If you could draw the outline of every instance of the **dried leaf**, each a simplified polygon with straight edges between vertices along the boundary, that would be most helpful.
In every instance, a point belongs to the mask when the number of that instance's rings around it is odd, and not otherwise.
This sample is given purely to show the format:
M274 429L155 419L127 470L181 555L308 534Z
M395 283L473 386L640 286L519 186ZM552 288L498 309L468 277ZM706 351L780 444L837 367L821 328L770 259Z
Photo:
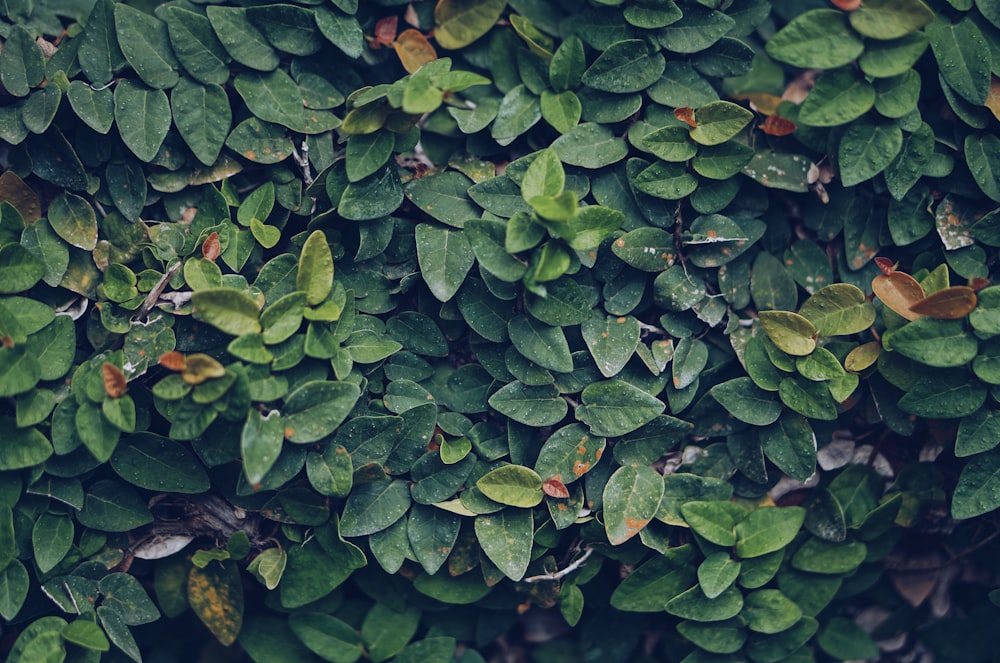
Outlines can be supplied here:
M776 136L785 136L794 132L797 128L794 122L775 114L767 116L765 120L760 126L761 130L766 134Z
M391 46L395 40L397 30L398 16L394 15L390 15L381 19L376 22L374 30L374 37L370 39L369 45L374 51L384 46Z
M219 362L211 356L201 353L196 353L186 357L186 363L181 374L182 379L188 384L195 385L199 384L210 378L216 378L223 377L226 373L225 367Z
M698 126L695 120L694 109L690 107L679 107L674 110L674 114L676 118L686 123L693 128Z
M7 201L16 208L26 224L30 224L38 220L41 216L41 206L37 194L29 187L23 181L17 174L9 170L0 174L0 201Z
M841 10L848 11L853 11L858 9L862 4L862 0L831 0L831 3Z
M984 105L989 109L998 120L1000 120L1000 79L995 75L991 77L991 82L987 98Z
M202 245L202 253L204 258L213 262L218 258L221 252L221 246L219 236L217 232L212 232Z
M182 371L185 369L187 361L186 357L178 351L173 350L160 355L158 362L163 367L173 371Z
M919 313L912 311L911 306L924 299L924 292L919 283L911 276L903 272L894 271L888 274L880 274L873 279L872 288L875 294L885 305L898 314L911 321L923 316Z
M569 497L569 491L565 484L560 480L556 478L551 478L543 482L542 489L545 494L551 497L564 499Z

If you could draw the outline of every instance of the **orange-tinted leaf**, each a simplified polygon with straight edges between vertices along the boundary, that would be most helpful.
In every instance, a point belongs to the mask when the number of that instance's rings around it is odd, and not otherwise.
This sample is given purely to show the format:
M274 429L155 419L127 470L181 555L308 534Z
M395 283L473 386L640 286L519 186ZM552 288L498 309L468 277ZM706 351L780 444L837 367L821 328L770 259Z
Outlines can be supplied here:
M186 364L181 374L183 381L192 385L196 385L201 383L208 379L223 377L226 373L225 367L219 362L211 356L201 353L196 353L186 357Z
M858 9L862 4L862 0L831 0L832 4L841 9L845 11L853 11Z
M744 93L734 96L738 99L744 99L750 101L752 108L765 115L770 115L776 113L781 102L782 98L774 94L758 92L752 92L748 93Z
M556 478L551 478L543 482L542 487L543 492L550 497L559 498L569 498L569 491L565 484L560 480Z
M872 288L875 294L887 307L908 320L914 320L923 316L911 310L912 306L924 299L924 292L919 283L911 276L903 272L896 271L889 274L880 274L873 279Z
M158 363L165 368L175 371L183 371L186 365L186 357L178 351L174 350L163 354L159 358Z
M676 118L686 123L693 128L698 126L695 120L693 107L679 107L674 110L674 114Z
M946 319L950 320L963 318L971 312L976 306L977 298L974 290L967 286L953 286L936 292L912 305L910 310L915 313L939 319Z
M794 132L797 128L794 122L775 114L767 116L765 120L760 126L761 130L768 135L779 136L785 136Z
M370 48L375 49L392 45L395 40L397 30L398 16L392 15L383 18L376 22L374 30L375 36L370 42Z
M119 398L125 393L127 386L127 381L125 376L121 370L115 365L105 362L102 366L102 373L104 386L106 394L112 398Z
M234 563L228 561L223 563L211 562L204 568L193 567L188 575L187 590L188 601L194 613L224 646L229 646L235 641L241 629L244 609L244 597L239 573Z
M394 48L404 68L410 73L415 73L422 65L437 59L436 51L424 35L416 29L408 29L400 33L394 44Z
M203 244L202 249L203 257L208 260L214 262L219 256L221 252L221 246L219 236L217 232L212 232Z
M978 291L990 285L990 281L988 279L980 277L973 277L969 282L969 286L973 291Z
M888 275L894 272L896 264L890 259L883 257L876 257L874 260L876 264L882 272L883 274Z
M15 172L9 170L0 174L0 201L8 202L16 208L26 224L30 224L38 220L41 216L41 206L38 196Z

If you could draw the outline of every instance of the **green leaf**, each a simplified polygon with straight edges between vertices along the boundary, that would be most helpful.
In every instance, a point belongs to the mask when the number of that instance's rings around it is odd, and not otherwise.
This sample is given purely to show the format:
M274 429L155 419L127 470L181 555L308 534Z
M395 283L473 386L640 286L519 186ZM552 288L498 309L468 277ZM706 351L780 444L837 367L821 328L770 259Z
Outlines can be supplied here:
M14 419L9 417L0 417L0 422L8 432L5 436L4 453L0 460L0 470L14 470L32 467L41 464L52 455L53 451L51 443L41 432L34 428L18 428Z
M83 198L67 192L63 192L51 202L48 212L49 222L53 230L64 240L71 245L91 252L96 247L98 236L98 224L95 211L91 205Z
M361 26L356 17L348 16L329 8L320 6L315 11L315 18L317 26L324 37L349 57L353 59L359 58L363 52L365 45L364 36Z
M783 379L779 385L779 395L782 402L794 411L806 417L816 419L831 421L837 418L836 405L828 388L824 384L806 379L792 377Z
M624 317L605 316L595 311L581 326L581 334L598 368L605 377L610 378L616 376L624 367L633 354L639 342L640 328L638 320L630 316Z
M863 36L881 40L889 40L899 38L920 29L932 21L935 16L934 11L921 0L875 0L867 2L857 10L849 13L851 26Z
M171 92L170 99L174 122L183 139L201 163L207 166L213 165L217 160L231 128L232 113L227 95L221 86L212 84L200 85L183 77Z
M114 103L113 90L109 88L95 90L81 80L75 80L70 82L67 92L67 97L74 111L89 127L102 134L108 134L114 122Z
M718 145L727 141L734 137L747 126L754 117L752 112L731 102L723 101L714 101L698 109L695 113L696 126L690 130L690 138L698 144L709 146Z
M870 179L885 169L901 150L903 141L902 132L897 123L877 123L869 119L863 119L853 123L841 139L838 150L838 158L842 182L846 186L851 186Z
M204 289L193 293L191 298L196 318L205 322L230 335L237 336L248 334L260 333L262 329L259 320L260 310L257 303L244 292L233 288L223 287Z
M577 418L590 426L591 432L595 435L617 437L633 431L652 420L666 408L663 403L648 393L623 380L606 380L589 384L581 394L581 404L576 409Z
M776 466L791 477L799 481L805 481L814 473L816 462L816 445L815 436L807 420L790 412L784 414L776 423L760 431L759 436L761 450Z
M774 59L802 68L833 69L850 63L864 52L864 43L849 25L847 14L834 9L814 9L798 15L770 39L766 43L766 53Z
M978 350L978 339L967 330L960 320L939 320L928 317L922 317L907 324L891 333L888 340L884 341L883 346L928 366L941 367L954 367L963 366L975 358Z
M529 202L534 198L540 196L558 196L563 192L566 180L565 173L559 158L552 149L543 149L536 153L521 182L521 193L524 200Z
M397 173L392 164L387 164L382 170L358 182L349 183L341 196L338 207L338 213L347 220L364 221L385 217L395 211L403 201L404 193Z
M649 466L622 466L612 474L603 491L604 519L607 536L612 545L620 545L640 532L655 515L664 491L663 478Z
M16 243L11 243L0 248L0 294L23 292L34 286L45 274L45 263L21 245Z
M531 426L546 426L553 425L561 421L568 411L568 405L554 386L528 386L517 380L506 385L489 398L489 405L499 412L518 422Z
M631 183L636 191L658 198L669 200L679 200L693 193L698 188L698 181L692 174L688 172L683 164L673 164L659 161L640 172Z
M682 18L669 24L659 31L658 39L665 48L676 53L695 53L706 49L735 27L735 20L727 14L714 9L717 5L707 5L701 2L701 6L697 4L685 6Z
M494 25L506 6L505 0L446 0L437 5L434 12L435 30L435 39L441 47L450 50L457 50L469 45L487 33Z
M423 223L416 226L416 241L417 255L423 277L434 296L442 302L450 300L458 291L475 261L475 255L463 233Z
M960 458L988 451L1000 444L1000 412L989 409L981 409L973 414L962 419L959 425L955 445L955 455Z
M471 201L467 191L473 183L467 176L455 171L447 171L438 174L410 181L405 187L406 196L411 202L429 215L445 224L461 229L469 219L476 219L482 211Z
M210 21L205 15L174 6L166 6L162 15L167 24L167 30L170 41L178 60L188 74L201 83L208 85L220 85L226 83L230 76L228 65L231 58L214 32Z
M508 145L538 122L541 118L540 102L538 98L523 85L518 85L506 93L503 98L491 127L491 136L499 145L504 146Z
M243 470L249 483L253 485L259 484L277 460L281 449L284 433L280 415L275 409L265 415L252 409L248 414L242 430L240 447L243 464Z
M728 412L741 421L757 426L765 426L777 420L781 413L782 409L781 403L775 400L771 394L757 387L749 377L740 377L713 386L710 391L712 395Z
M964 144L964 154L970 172L982 191L992 200L1000 202L1000 138L992 134L975 135L971 134L966 137Z
M0 82L9 93L17 97L22 97L28 95L32 87L38 86L45 74L45 66L42 51L35 42L34 37L22 26L15 24L7 34L3 51L0 55Z
M125 58L146 85L152 88L161 89L173 87L179 80L178 68L179 64L171 47L166 24L154 16L138 9L122 4L115 4L114 9L115 27L118 41ZM144 161L150 161L153 155L146 157L136 154ZM138 85L130 81L123 81L133 86ZM140 118L133 118L131 122L136 122ZM123 123L119 120L119 128ZM116 88L116 103L118 93Z
M508 325L509 336L514 347L527 359L542 367L561 373L567 373L573 371L573 362L565 335L561 327L549 326L529 316L518 316L511 319Z
M561 428L550 435L540 449L534 469L537 474L545 479L556 479L567 485L573 483L596 465L604 451L607 440L603 437L590 435L582 425L575 423Z
M834 658L842 660L859 660L877 658L880 652L878 645L874 642L870 634L852 620L842 617L834 617L825 622L817 638L817 642L823 651Z
M734 586L729 587L715 598L708 598L700 586L695 586L667 602L665 608L667 612L678 617L698 622L717 622L726 620L736 616L743 608L744 600L740 590Z
M876 103L876 92L874 87L858 72L852 67L844 67L823 73L819 78L800 108L798 121L805 125L819 127L829 127L847 124L865 114Z
M755 632L769 634L779 633L795 625L802 616L802 609L777 589L763 589L750 593L745 597L744 608L741 614L745 619L750 630Z
M767 252L761 252L755 257L751 270L750 293L756 307L760 310L777 310L794 308L797 300L797 286L780 259Z
M203 467L193 455L180 443L151 433L140 433L126 438L125 442L119 445L110 459L111 466L119 476L132 484L149 490L180 493L201 493L209 490L210 484L208 476Z
M966 371L960 368L950 370L929 372L929 375L919 377L910 387L898 403L900 409L907 413L927 418L957 418L967 416L978 410L983 404L986 394L985 385L976 381L970 381Z
M370 134L353 135L348 138L345 159L346 170L349 181L357 182L378 171L388 160L392 153L395 141L392 133L385 131L377 131Z
M363 655L363 645L360 635L348 624L330 615L317 612L303 611L293 613L287 622L297 638L311 651L323 659L332 663L353 663Z
M792 541L802 525L807 511L800 507L760 507L751 512L745 519L736 524L736 552L743 559L758 557L782 549Z
M21 608L28 594L30 582L27 571L22 563L18 560L12 560L0 572L0 616L6 620L13 620Z
M582 116L582 105L578 96L573 92L568 90L557 94L553 93L549 90L543 90L540 99L540 109L543 119L561 134L565 134L577 126Z
M499 503L522 508L528 508L538 505L543 497L541 477L534 471L526 467L511 464L504 465L489 472L476 482L477 488L489 498Z
M277 50L301 56L311 55L319 50L323 43L318 32L312 11L296 6L284 4L253 6L247 9L247 17L264 35Z
M953 517L962 519L975 517L992 511L1000 506L1000 451L994 449L977 455L963 469L952 497L951 513Z
M552 142L551 147L563 163L590 169L597 169L618 162L628 154L628 146L624 140L615 135L608 126L591 122L586 122L578 125Z
M345 504L341 522L341 533L346 537L365 536L385 529L401 518L410 507L411 502L409 489L405 482L398 480L361 484L353 489Z
M306 293L306 303L313 306L320 304L326 299L333 285L334 273L334 266L333 257L324 231L317 230L312 232L304 243L299 259L298 271L296 277L296 289Z
M849 573L855 570L866 558L867 548L864 543L858 541L840 542L831 542L813 537L806 541L798 550L792 559L792 566L802 571L824 574L834 574Z
M985 103L989 92L990 82L990 59L981 56L990 50L980 29L970 18L966 17L954 24L948 23L944 16L940 16L926 27L926 31L942 78L960 97L974 105L979 106Z
M861 332L869 328L875 320L875 309L862 290L850 284L838 283L823 287L804 302L798 313L811 322L822 336L847 335Z
M531 558L533 526L532 510L506 508L498 512L476 517L474 526L476 537L487 558L496 565L505 576L515 581L521 580L524 576Z
M238 74L233 80L233 84L251 112L261 120L276 123L298 132L308 134L324 133L338 127L341 122L331 112L305 108L299 88L289 75L280 70L276 70L263 74L254 72Z
M88 488L83 509L77 515L78 522L86 527L109 532L124 532L135 529L152 521L153 517L148 508L145 501L134 489L123 483L113 480L103 480L95 483Z
M294 443L301 444L314 442L330 434L343 422L354 406L361 393L356 385L344 382L315 381L304 384L286 397L282 420L285 438Z
M154 89L130 80L124 80L116 85L114 95L115 113L115 121L124 143L141 161L149 162L155 157L169 130L171 121L171 112L167 95L160 89ZM119 9L125 5L116 5Z
M685 522L697 533L708 541L717 545L730 547L736 543L735 524L746 515L746 511L741 507L730 502L693 500L683 503L680 510Z
M581 79L584 84L593 89L619 94L638 92L648 87L658 80L665 67L665 60L662 54L657 52L650 53L649 48L643 40L634 39L616 42L603 51L583 74Z
M731 559L729 553L720 551L707 555L705 560L698 566L698 575L699 587L708 599L714 599L718 597L736 581L741 567L740 561Z
M698 147L690 140L688 128L680 126L666 126L640 137L634 136L629 136L637 148L651 153L661 159L671 162L685 162L692 158L698 151Z
M260 31L248 19L244 8L209 5L206 9L206 13L217 36L230 56L239 63L256 70L269 71L278 66L279 59L277 54Z

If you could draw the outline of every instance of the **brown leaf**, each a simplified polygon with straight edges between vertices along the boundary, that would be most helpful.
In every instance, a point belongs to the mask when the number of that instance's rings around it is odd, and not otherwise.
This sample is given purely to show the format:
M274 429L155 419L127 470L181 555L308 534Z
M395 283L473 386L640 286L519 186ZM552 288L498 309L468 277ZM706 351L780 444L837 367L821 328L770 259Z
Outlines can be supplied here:
M792 121L775 114L766 117L765 121L760 126L761 130L766 134L776 136L785 136L794 132L797 128L796 124Z
M990 285L990 281L988 279L980 277L973 277L969 282L969 287L978 292L980 290Z
M874 260L877 266L879 267L883 274L888 275L894 272L896 264L891 259L883 257L876 257Z
M212 232L203 244L202 249L203 258L213 262L219 257L221 250L221 246L219 236L217 232Z
M37 194L29 187L23 181L15 172L9 170L0 174L0 201L8 202L17 209L26 224L30 224L38 220L41 216L41 205Z
M407 29L398 36L393 46L404 68L409 73L414 73L427 63L438 59L434 48L422 33L414 29Z
M934 318L951 320L963 318L971 312L976 306L977 298L974 290L967 286L953 286L936 292L909 307L912 312Z
M102 372L104 387L106 394L114 399L121 397L126 392L127 386L127 381L122 371L115 365L105 362L102 366Z
M159 358L158 363L165 368L174 371L183 371L186 365L186 357L181 353L175 350L163 354Z
M846 11L853 11L858 9L862 4L862 0L831 0L831 3L840 9Z
M569 498L569 491L565 484L560 480L556 478L551 478L542 483L542 489L545 494L551 497L558 498Z
M880 274L873 279L872 288L875 294L885 305L898 314L911 321L923 316L911 310L912 306L924 299L924 292L919 283L911 276L903 272L896 271L889 274Z
M698 126L695 120L694 111L692 107L679 107L674 110L674 114L676 118L686 123L693 128Z

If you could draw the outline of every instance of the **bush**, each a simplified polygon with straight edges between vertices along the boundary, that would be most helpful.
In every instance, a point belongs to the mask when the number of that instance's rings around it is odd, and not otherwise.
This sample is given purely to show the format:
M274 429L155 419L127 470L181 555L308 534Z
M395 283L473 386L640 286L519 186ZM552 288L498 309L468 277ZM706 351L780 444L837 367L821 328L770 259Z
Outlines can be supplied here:
M1000 488L1000 286L990 286L1000 245L1000 10L982 0L627 0L368 0L300 0L295 4L9 0L0 6L0 164L0 651L10 661L425 661L819 661L934 656L936 661L994 661Z

